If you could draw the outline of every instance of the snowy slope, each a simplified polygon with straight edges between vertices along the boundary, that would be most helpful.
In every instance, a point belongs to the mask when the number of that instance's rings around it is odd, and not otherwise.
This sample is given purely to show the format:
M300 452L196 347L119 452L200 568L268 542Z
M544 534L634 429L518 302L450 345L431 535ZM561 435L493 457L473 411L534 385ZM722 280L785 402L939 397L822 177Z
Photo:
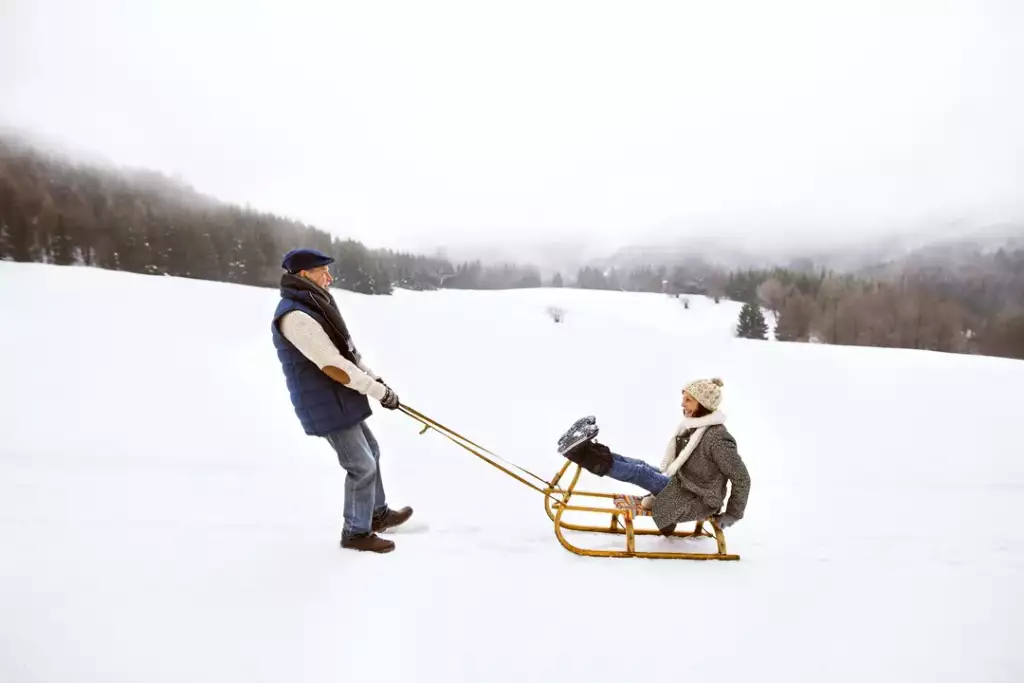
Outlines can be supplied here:
M383 557L339 550L342 473L327 445L303 435L291 410L268 332L276 291L85 269L0 263L0 679L3 683L453 681L755 680L760 681L1018 681L1024 679L1024 530L1024 452L1018 435L1024 362L918 352L747 341L731 338L739 306L692 297L691 311L665 296L564 290L414 293L374 298L336 291L359 346L405 402L547 477L562 464L552 447L566 425L581 414L598 414L604 441L620 452L656 461L679 416L679 388L690 378L718 375L725 379L725 411L754 480L747 516L727 535L738 564L578 558L558 546L537 495L400 413L377 410L370 423L382 444L390 503L416 507L415 524L393 536L399 549ZM566 322L556 326L544 311L551 304L568 309Z

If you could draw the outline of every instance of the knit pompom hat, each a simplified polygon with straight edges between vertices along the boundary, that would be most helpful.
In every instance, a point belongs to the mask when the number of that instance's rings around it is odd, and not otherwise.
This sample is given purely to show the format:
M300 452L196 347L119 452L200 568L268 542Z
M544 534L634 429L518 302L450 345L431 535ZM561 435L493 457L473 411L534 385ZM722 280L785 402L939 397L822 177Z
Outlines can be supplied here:
M688 393L695 398L698 402L709 410L713 412L718 409L722 399L722 389L723 383L721 379L717 378L713 378L709 380L705 379L694 380L683 389Z

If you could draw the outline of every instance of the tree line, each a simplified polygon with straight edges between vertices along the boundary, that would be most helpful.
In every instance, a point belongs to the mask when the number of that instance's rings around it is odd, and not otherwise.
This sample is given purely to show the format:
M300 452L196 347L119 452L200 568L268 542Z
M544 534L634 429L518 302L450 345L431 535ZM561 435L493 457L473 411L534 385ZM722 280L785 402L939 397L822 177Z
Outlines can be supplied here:
M837 273L805 261L798 266L726 271L695 258L681 265L654 268L645 266L626 269L585 267L579 271L577 286L583 288L702 295L744 303L737 324L737 336L755 339L767 338L761 307L775 315L777 340L974 353L1024 359L1024 249L968 250L958 246L956 258L940 259L933 254L915 254L900 262L880 265L854 273Z
M600 268L593 266L586 266L578 270L575 282L578 288L643 292L660 292L674 295L685 293L697 295L723 296L727 274L702 260L697 258L690 258L683 263L667 266L654 267L647 265L624 269L614 267Z
M83 164L38 149L18 138L0 135L0 260L84 265L123 271L221 281L257 286L277 286L282 255L297 245L314 247L335 257L336 287L368 294L391 294L394 289L497 289L573 285L580 288L703 295L763 306L777 317L776 337L781 340L924 349L1024 358L1024 249L956 254L956 259L884 264L860 273L840 274L805 266L728 272L693 256L670 266L641 266L628 269L587 267L579 269L572 284L557 273L546 282L534 266L512 264L452 263L449 259L367 247L357 240L339 238L306 223L221 202L161 174L144 170L122 171ZM740 327L760 337L760 313L747 308Z
M0 135L0 260L89 266L139 273L221 281L256 286L277 286L283 254L297 246L314 247L335 258L336 287L367 294L391 294L395 287L423 290L451 287L480 289L542 286L537 268L510 265L454 264L447 259L382 249L370 249L357 240L339 238L313 226L281 216L225 203L203 195L185 184L152 171L108 169L72 161L60 155L38 149L20 138Z
M979 258L993 262L967 276L959 276L951 269L943 269L941 273L906 270L882 279L825 271L811 273L778 269L730 274L726 289L728 297L762 306L777 317L776 338L782 341L810 341L834 344L906 348L1024 358L1024 250L1002 251Z

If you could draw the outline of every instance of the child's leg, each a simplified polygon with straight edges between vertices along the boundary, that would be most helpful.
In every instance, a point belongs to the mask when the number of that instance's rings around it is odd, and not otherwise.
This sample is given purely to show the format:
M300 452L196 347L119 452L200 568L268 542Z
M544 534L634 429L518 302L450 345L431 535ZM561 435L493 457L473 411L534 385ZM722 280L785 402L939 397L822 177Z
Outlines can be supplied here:
M642 460L626 457L613 453L612 465L607 476L617 480L633 484L655 494L659 493L669 482L669 477L661 473L657 468Z

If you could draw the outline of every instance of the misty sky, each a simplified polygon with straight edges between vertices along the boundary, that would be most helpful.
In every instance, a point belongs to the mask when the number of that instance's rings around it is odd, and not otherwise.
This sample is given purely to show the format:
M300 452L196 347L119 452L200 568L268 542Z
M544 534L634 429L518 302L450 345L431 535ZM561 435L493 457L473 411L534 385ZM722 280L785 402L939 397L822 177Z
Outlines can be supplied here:
M856 234L960 220L993 220L1024 215L1024 2L863 1L602 2L390 2L163 0L147 2L0 0L0 123L26 128L112 160L178 174L203 192L296 217L376 246L425 247L468 230L473 241L585 238L615 245L680 233L750 234L763 241Z

